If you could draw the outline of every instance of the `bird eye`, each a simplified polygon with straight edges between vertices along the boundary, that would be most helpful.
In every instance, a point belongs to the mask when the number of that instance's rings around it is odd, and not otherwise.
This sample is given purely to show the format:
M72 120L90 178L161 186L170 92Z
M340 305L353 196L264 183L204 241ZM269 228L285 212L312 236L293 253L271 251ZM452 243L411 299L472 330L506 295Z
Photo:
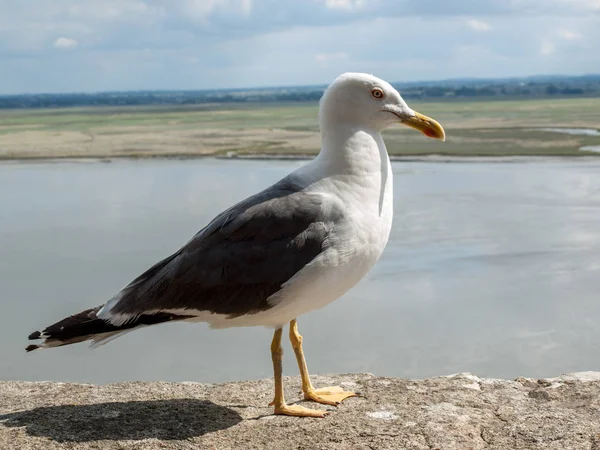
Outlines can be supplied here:
M384 93L381 89L377 88L376 88L371 91L371 93L372 97L378 100L382 99L384 97Z

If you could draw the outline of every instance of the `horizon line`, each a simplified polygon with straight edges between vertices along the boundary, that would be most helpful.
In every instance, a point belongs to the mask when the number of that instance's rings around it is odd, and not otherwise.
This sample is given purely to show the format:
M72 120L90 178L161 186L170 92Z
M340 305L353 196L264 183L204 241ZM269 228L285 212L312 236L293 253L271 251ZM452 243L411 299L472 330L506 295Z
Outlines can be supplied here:
M51 92L22 92L11 94L5 94L0 92L0 98L5 97L30 96L41 95L87 95L110 94L120 94L138 92L165 93L174 92L224 92L247 91L262 91L272 89L314 88L316 90L327 87L330 83L322 83L318 84L294 84L271 85L248 87L214 88L188 88L140 89L105 90L87 91L83 90L79 91ZM420 84L425 84L429 85L442 84L457 82L495 82L540 79L550 79L554 78L559 79L573 78L600 77L600 73L587 73L578 75L556 74L496 77L457 77L432 80L402 81L394 81L389 83L396 86L409 85L417 86Z

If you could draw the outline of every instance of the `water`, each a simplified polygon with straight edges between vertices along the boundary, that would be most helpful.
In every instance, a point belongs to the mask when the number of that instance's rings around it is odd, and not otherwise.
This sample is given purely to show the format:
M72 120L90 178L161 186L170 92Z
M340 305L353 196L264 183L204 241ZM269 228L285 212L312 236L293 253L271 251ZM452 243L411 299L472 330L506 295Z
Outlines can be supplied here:
M531 163L395 163L395 224L386 252L371 274L341 300L299 319L310 371L317 373L369 371L383 376L424 377L467 371L489 377L551 376L570 371L600 370L598 351L600 306L600 162L556 160ZM100 304L150 265L175 250L224 207L273 182L302 163L286 161L225 161L207 159L188 161L122 161L106 164L87 162L37 163L4 163L0 167L0 379L79 381L101 383L129 380L192 380L208 382L271 377L270 330L257 328L210 331L205 324L170 324L138 330L92 352L83 344L25 354L26 336L32 331L85 308ZM286 343L285 374L298 374L290 348Z
M588 151L593 152L600 153L600 145L587 145L589 146L584 146L580 147L580 150L583 151Z
M542 131L580 136L600 136L600 130L588 128L541 128ZM583 151L600 153L600 145L587 145L579 148L580 151Z
M540 130L544 131L558 133L573 135L586 136L600 136L600 130L588 128L543 128Z

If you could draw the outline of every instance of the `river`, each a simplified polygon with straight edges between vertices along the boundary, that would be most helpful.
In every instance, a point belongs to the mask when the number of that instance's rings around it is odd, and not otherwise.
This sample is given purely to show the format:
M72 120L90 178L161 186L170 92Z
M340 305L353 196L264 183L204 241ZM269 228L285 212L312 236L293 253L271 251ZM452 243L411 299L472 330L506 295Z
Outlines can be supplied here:
M378 264L360 284L332 305L298 319L310 372L370 372L380 375L417 378L467 371L487 377L552 376L568 371L599 370L600 316L600 162L559 159L508 163L466 162L440 163L394 162L395 192L395 221L388 247ZM88 307L101 304L150 265L174 251L224 208L279 179L302 161L234 161L199 159L195 160L123 160L110 163L87 161L39 162L6 162L0 168L0 379L76 381L102 383L130 380L186 380L210 382L271 377L270 330L255 328L212 331L204 324L167 324L135 331L93 351L83 344L24 354L27 334ZM286 341L285 375L298 374L290 347Z

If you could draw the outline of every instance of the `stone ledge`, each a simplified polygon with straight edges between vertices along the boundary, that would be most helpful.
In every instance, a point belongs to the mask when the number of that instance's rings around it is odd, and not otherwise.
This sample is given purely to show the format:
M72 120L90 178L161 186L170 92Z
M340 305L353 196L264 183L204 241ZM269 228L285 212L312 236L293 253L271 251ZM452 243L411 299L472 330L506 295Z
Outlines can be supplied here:
M316 376L312 379L316 387L336 384L362 393L362 397L349 399L324 419L303 419L271 415L272 379L220 384L148 382L131 382L100 386L82 384L43 382L0 382L0 450L103 449L344 449L469 450L483 449L600 450L600 372L581 372L548 379L519 378L513 381L479 378L468 373L421 380L409 380L379 377L368 374ZM299 398L299 378L285 378L287 401Z

